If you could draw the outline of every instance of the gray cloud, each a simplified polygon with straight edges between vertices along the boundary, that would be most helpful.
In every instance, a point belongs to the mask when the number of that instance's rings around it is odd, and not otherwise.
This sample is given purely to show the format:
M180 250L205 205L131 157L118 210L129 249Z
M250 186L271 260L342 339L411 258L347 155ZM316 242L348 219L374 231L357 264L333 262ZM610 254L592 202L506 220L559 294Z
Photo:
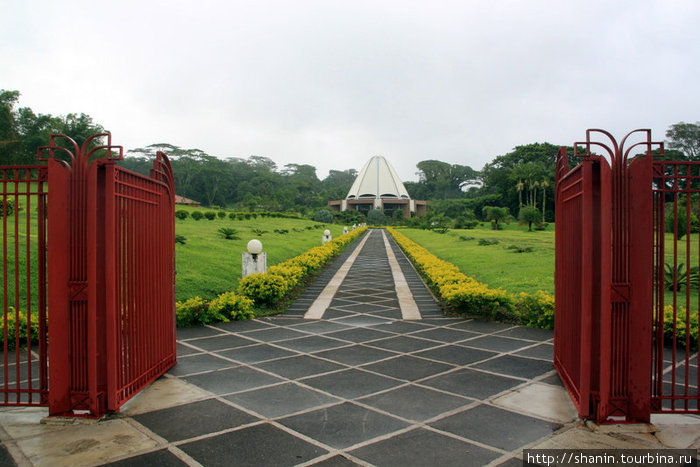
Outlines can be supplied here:
M43 113L86 112L112 132L116 141L129 148L160 142L199 148L219 157L266 155L282 166L287 163L313 164L322 178L329 169L359 168L374 153L386 156L404 179L414 179L415 163L430 158L482 168L483 164L518 145L544 141L566 145L582 138L587 127L603 127L620 136L637 127L649 127L660 140L668 126L681 120L698 121L700 49L697 31L700 5L696 0L580 1L306 1L128 1L103 3L72 0L58 2L29 0L15 3L0 20L0 87L22 91L21 104Z

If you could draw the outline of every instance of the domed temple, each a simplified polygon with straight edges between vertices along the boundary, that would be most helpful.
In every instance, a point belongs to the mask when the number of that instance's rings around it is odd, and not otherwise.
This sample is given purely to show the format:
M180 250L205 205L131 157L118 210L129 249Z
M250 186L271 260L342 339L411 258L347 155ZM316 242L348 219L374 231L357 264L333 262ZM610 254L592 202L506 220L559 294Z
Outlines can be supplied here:
M418 216L425 214L427 202L411 199L404 185L393 168L383 156L373 156L364 166L358 175L344 200L329 201L328 205L331 210L337 212L348 210L356 210L366 214L372 209L383 209L385 213L390 216L396 209L401 209L406 219L412 214Z

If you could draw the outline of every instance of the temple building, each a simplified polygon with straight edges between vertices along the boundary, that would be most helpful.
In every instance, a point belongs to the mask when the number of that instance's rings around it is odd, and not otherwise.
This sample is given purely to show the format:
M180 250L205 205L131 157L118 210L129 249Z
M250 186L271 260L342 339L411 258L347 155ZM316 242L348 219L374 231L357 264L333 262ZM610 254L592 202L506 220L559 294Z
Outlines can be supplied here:
M331 210L337 212L348 210L357 210L366 215L371 209L383 209L386 215L391 216L395 210L401 209L405 218L411 217L411 215L420 216L426 213L427 202L411 199L404 185L393 168L383 156L373 156L364 166L358 175L344 200L329 201L328 205Z

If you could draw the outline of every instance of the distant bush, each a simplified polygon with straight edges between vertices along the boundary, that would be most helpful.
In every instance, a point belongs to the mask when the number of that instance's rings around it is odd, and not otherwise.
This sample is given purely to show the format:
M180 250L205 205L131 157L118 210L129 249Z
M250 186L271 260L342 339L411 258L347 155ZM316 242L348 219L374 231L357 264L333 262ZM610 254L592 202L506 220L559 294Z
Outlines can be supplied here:
M20 346L26 345L27 341L27 316L25 312L21 311L17 313L15 307L9 306L7 312L7 319L6 326L8 339L7 346L9 350L14 350L16 346L15 334L18 333ZM36 314L32 314L31 319L30 344L38 344L38 319ZM0 332L0 346L4 345L4 334Z
M187 219L189 216L189 212L185 210L176 210L175 213L176 218L182 220Z
M203 218L204 216L202 212L200 211L194 211L191 213L191 217L195 220L199 220Z
M371 225L386 225L386 217L382 209L373 209L368 212L367 217L367 222Z
M228 214L229 219L232 220L236 220L237 218L237 214L232 212Z
M205 217L209 220L213 220L217 217L216 212L212 211L206 211L204 214Z
M313 220L317 222L329 224L333 223L334 219L333 214L327 209L321 209L314 214L313 219Z
M221 237L228 240L237 240L241 238L238 234L238 230L234 228L222 227L217 230L217 234Z
M175 243L178 244L182 244L182 245L186 244L187 239L186 238L186 237L180 234L176 234L175 237Z
M218 218L220 219L224 219L226 216L226 212L222 211L218 211L217 214Z
M483 246L495 245L499 244L499 240L495 239L491 239L481 238L478 243L478 245Z

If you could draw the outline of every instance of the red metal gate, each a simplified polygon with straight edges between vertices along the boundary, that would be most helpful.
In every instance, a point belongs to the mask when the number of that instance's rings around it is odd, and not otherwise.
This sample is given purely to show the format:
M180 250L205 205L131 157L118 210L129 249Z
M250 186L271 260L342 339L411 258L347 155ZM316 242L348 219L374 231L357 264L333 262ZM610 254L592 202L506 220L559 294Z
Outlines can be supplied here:
M2 370L0 376L0 405L12 405L21 406L46 405L48 396L46 250L46 215L47 175L46 166L0 167L0 214L2 245L2 284L0 290L2 306Z
M650 130L638 130L629 134L619 143L606 131L588 129L586 141L575 145L575 156L583 157L582 163L569 172L564 148L560 151L557 171L556 268L555 365L577 406L580 417L600 421L649 421L651 405L650 370L651 366L653 246L652 171L652 149L663 144L651 142ZM645 136L643 141L625 147L629 136L641 134ZM631 158L631 151L641 146L646 152ZM592 149L603 149L609 158L594 155ZM604 136L605 144L591 138ZM579 146L584 147L584 154L578 155Z
M122 147L112 146L110 134L93 135L80 146L64 135L52 135L49 147L40 148L40 155L48 165L40 167L2 167L3 237L3 344L2 405L49 405L50 415L83 415L96 416L115 411L128 399L176 363L174 299L174 181L167 156L159 152L149 178L117 167L115 162L122 158ZM21 322L29 335L38 333L38 352L33 350L29 339L22 340L17 326L10 326L25 316L38 324ZM108 144L90 149L92 143L102 136ZM51 350L47 354L47 305L49 310L48 333ZM10 206L16 208L13 217L7 213Z
M652 410L656 412L677 413L699 413L700 399L698 392L700 377L698 373L698 311L700 307L698 272L700 265L700 237L697 233L700 214L698 199L700 192L700 162L683 162L655 161L653 190L655 227L654 234L654 327L652 385Z

